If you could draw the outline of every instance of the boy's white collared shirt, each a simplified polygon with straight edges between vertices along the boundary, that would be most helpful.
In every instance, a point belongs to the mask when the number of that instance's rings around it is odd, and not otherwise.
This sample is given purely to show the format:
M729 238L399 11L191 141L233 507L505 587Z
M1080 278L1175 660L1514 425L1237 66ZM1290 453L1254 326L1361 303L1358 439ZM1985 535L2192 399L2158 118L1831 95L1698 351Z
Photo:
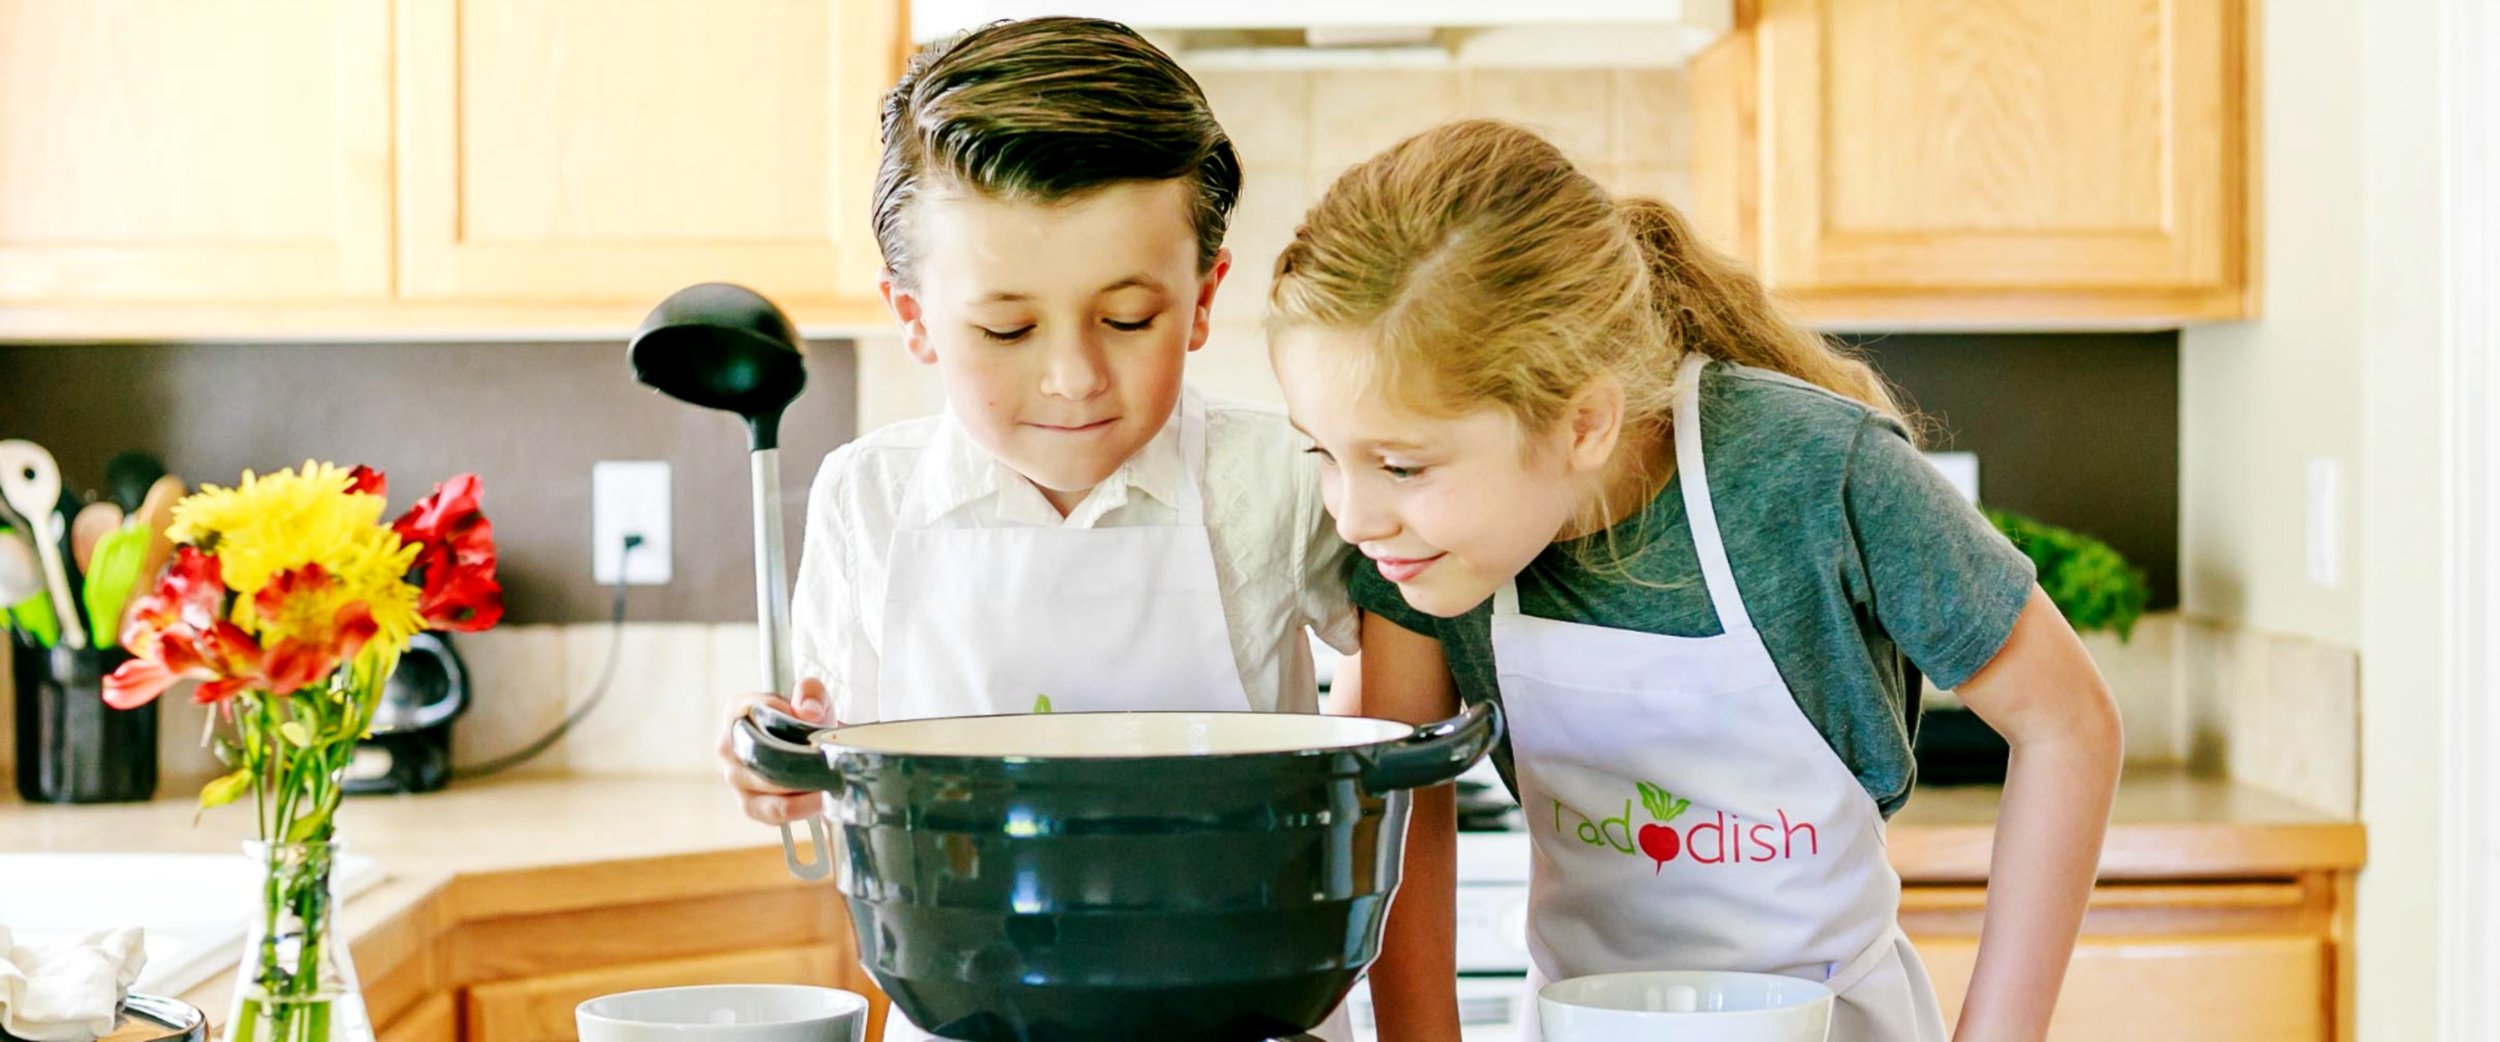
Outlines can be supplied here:
M903 526L961 527L1054 526L1085 528L1174 523L1182 466L1176 409L1159 434L1062 518L1033 483L981 449L951 415L901 422L873 431L827 455L811 488L801 561L793 597L793 650L798 675L824 682L837 719L850 724L878 719L876 693L889 548ZM1211 400L1206 403L1205 515L1234 660L1253 708L1267 711L1318 712L1306 627L1339 650L1354 651L1358 627L1341 575L1348 554L1319 501L1314 464L1280 410ZM920 516L902 517L906 502L918 503Z

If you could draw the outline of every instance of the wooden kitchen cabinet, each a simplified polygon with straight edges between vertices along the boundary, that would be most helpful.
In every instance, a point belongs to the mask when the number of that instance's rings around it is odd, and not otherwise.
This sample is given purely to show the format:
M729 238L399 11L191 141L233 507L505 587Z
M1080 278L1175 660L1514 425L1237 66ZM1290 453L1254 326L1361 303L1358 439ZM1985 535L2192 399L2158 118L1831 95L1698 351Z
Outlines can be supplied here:
M2247 316L2253 276L2250 13L2246 0L1739 0L1740 28L1695 63L1695 213L1704 233L1751 262L1773 291L1810 318L1827 324L1897 326L1933 321L2031 326L2166 323Z
M526 4L464 0L403 0L398 5L399 293L408 300L560 305L620 301L644 307L692 281L721 280L748 284L793 309L801 322L872 306L878 260L867 216L877 153L879 99L896 78L905 35L896 0L641 0L623 12L609 0L539 0Z
M467 989L462 1022L464 1038L472 1042L569 1042L576 1037L575 1007L588 999L627 991L711 984L831 984L845 962L856 957L826 944L713 954L701 957L631 964L478 984Z
M613 861L592 861L467 874L445 882L354 942L353 954L378 1042L553 1042L575 1038L574 1009L586 999L625 991L717 983L790 983L836 987L870 999L870 1038L876 1038L888 1004L859 962L844 903L833 886L791 879L776 847Z
M2342 988L2348 983L2349 903L2337 875L2310 874L2290 879L2103 885L2096 890L2050 1026L2049 1042L2107 1042L2112 1039L2195 1039L2201 1042L2328 1042L2352 1037L2340 1019L2349 1011ZM1981 887L1912 888L1904 892L1903 921L1933 980L1949 1026L1957 1019L1976 964Z
M531 0L130 0L109 4L0 0L0 338L46 340L485 334L537 330L623 336L668 292L698 281L739 281L769 294L807 326L881 321L873 289L879 261L867 219L881 97L899 75L907 41L902 0Z
M460 1008L453 995L437 993L424 998L417 1005L376 1033L376 1042L460 1042Z
M2324 947L2319 939L2290 936L2093 938L2079 945L2050 1025L2051 1042L2106 1042L2111 1039L2193 1038L2205 1042L2323 1042L2329 1038ZM1951 1024L1965 996L1978 945L1971 939L1953 939L1918 943Z
M391 294L391 29L387 5L370 0L124 0L110 4L0 0L0 307L148 302L196 303L386 301Z

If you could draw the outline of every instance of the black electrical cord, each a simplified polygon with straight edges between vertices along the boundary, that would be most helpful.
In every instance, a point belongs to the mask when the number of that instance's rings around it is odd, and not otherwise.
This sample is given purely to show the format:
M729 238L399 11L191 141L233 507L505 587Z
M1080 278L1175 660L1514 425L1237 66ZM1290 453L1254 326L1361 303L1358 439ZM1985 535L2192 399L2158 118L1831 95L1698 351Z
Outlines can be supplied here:
M618 560L618 580L615 587L611 617L611 645L601 673L591 693L580 705L549 731L518 751L481 763L452 769L454 779L471 779L493 775L521 765L541 754L560 740L598 705L608 691L621 657L627 606L626 562L631 553L644 542L640 535L626 535Z

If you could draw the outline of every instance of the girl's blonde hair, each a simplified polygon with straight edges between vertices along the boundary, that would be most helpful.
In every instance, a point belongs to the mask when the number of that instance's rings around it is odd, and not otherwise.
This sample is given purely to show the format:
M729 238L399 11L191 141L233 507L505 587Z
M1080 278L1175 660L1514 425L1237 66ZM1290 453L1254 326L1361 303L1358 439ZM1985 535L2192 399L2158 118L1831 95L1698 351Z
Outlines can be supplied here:
M1269 332L1312 327L1357 333L1370 348L1360 364L1407 405L1446 415L1494 404L1508 410L1526 431L1544 431L1590 381L1611 374L1623 388L1627 429L1656 431L1667 423L1676 391L1674 376L1687 351L1783 373L1901 418L1902 414L1881 378L1861 359L1780 317L1756 277L1699 241L1681 214L1655 199L1616 199L1537 134L1507 123L1469 119L1415 135L1345 172L1310 211L1275 265Z

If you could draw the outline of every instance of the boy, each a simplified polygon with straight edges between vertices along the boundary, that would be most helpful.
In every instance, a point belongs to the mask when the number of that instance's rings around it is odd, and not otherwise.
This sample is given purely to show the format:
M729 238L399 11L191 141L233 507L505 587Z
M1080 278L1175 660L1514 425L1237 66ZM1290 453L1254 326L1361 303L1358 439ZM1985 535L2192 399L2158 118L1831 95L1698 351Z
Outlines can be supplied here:
M828 456L813 486L792 615L797 716L850 722L1034 711L1156 710L1319 711L1306 629L1351 652L1357 625L1341 579L1347 549L1332 533L1300 442L1280 412L1206 402L1181 384L1184 358L1207 341L1212 300L1231 263L1221 239L1240 184L1240 164L1196 83L1168 57L1124 26L1095 19L1051 18L996 24L922 50L886 100L873 222L886 266L879 284L914 359L939 369L947 412L874 431ZM776 789L726 761L750 817L773 824L818 812L819 797ZM928 1038L895 1016L887 1039Z

